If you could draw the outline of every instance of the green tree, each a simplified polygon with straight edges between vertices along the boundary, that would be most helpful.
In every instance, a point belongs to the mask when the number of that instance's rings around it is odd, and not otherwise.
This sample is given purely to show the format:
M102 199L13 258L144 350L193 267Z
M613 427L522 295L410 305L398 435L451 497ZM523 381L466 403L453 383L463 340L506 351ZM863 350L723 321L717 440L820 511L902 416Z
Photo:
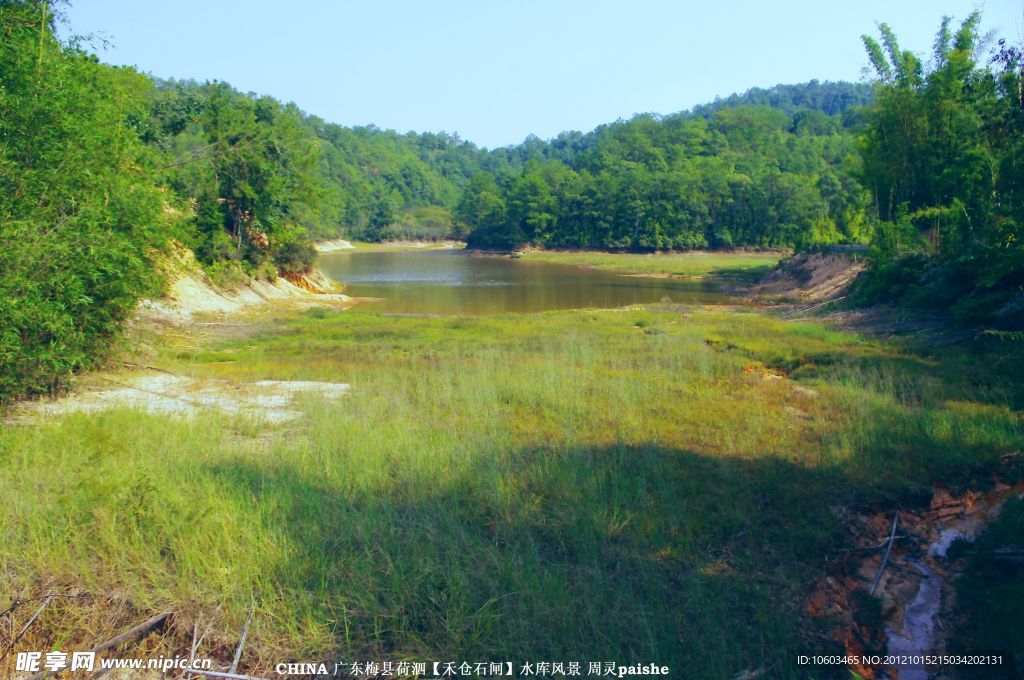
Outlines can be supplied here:
M97 362L141 295L159 287L149 256L165 242L169 229L168 196L157 187L154 154L139 141L140 121L146 121L150 80L128 69L103 66L73 43L61 44L54 35L53 9L49 2L24 0L0 5L0 217L0 400L58 388L64 376Z
M453 215L457 221L467 233L475 230L488 231L504 227L506 216L506 202L492 174L481 172L473 176L463 193Z
M877 243L881 251L872 290L887 290L908 299L949 306L966 317L1019 325L1024 306L1024 262L1019 239L1021 222L1020 161L1022 126L1020 84L1020 51L1004 44L988 65L980 60L978 53L980 14L975 11L952 33L949 18L943 20L935 39L931 63L926 67L910 52L901 50L890 28L880 25L881 44L865 35L864 44L878 76L875 106L865 115L868 124L861 141L864 182L874 196L881 226Z

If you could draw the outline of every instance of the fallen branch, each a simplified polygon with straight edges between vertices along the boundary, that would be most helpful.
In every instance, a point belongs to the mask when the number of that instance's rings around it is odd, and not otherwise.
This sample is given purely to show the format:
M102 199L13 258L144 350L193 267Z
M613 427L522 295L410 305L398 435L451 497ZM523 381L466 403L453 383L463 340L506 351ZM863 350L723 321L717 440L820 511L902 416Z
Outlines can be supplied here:
M233 662L228 672L232 674L236 672L247 638L249 626L253 615L254 603L250 608L248 616L242 632L241 638L234 657Z
M44 597L43 603L33 615L25 624L16 637L12 640L7 648L1 656L0 654L0 660L4 660L14 648L18 641L22 638L29 628L40 615L47 606L53 597L52 594Z
M899 517L899 510L897 510L894 516L892 528L890 536L888 540L888 546L879 569L876 575L869 594L874 595L888 561L893 545Z
M189 664L190 668L194 665L195 656L198 650L205 638L209 628L204 628L203 634L199 636L199 623L197 620L194 624L194 628L193 639L190 654ZM188 679L192 677L191 673L186 673L184 677Z
M168 617L169 613L164 613L153 617L142 623L95 647L87 651L97 653L109 649L143 633L147 632L161 623ZM41 680L51 674L51 671L46 670L29 677L28 680ZM104 669L104 673L101 673L93 677L98 677L111 669Z
M92 595L69 595L66 593L52 593L49 595L38 595L35 597L27 597L22 599L20 595L16 598L13 604L2 612L0 612L0 616L4 616L13 612L15 608L28 602L37 602L40 600L55 600L62 597L72 600L87 600L92 598Z
M21 592L17 595L12 603L4 612L0 613L0 618L4 618L3 617L13 613L17 607L18 607L24 602L30 600L23 600L22 598L25 593L26 588L23 588ZM12 626L12 634L13 632L13 624Z
M153 617L107 641L89 650L91 652L100 652L110 648L116 646L125 641L146 632L160 624L169 616L169 613L163 613Z
M8 634L10 638L13 638L15 625L13 613L20 605L27 589L27 587L23 587L10 606L0 617L1 620L4 616L9 616Z

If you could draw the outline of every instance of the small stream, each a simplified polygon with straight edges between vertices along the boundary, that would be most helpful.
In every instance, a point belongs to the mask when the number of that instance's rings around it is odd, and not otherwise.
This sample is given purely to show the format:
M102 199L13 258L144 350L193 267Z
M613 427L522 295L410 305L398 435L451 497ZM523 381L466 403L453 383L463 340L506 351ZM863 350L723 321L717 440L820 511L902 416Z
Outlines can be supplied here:
M904 614L902 635L889 628L885 629L889 639L887 653L893 656L920 656L928 653L935 648L935 632L937 616L940 610L943 580L936 572L919 560L908 560L923 577L914 600L907 605ZM928 680L929 673L923 664L899 665L898 680Z
M889 655L920 656L936 652L936 631L942 600L944 577L930 565L938 566L946 559L948 551L956 540L973 541L991 521L998 516L1006 500L1015 495L1024 498L1024 482L1014 486L998 489L979 495L964 515L939 530L937 536L929 545L926 557L907 561L923 576L913 599L905 607L901 631L886 627L888 639L887 651ZM923 664L897 665L897 680L928 680L930 674Z

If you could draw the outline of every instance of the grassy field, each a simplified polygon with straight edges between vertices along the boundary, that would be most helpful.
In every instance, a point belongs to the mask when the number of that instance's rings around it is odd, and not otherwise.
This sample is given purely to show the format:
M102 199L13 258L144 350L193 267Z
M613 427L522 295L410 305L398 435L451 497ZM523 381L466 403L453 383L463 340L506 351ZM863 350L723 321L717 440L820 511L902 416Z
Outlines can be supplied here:
M199 652L229 660L251 606L255 612L241 671L267 674L282 660L584 661L666 664L674 677L731 678L743 670L764 668L772 678L806 678L794 655L833 649L816 639L801 607L808 583L821 573L823 556L844 540L829 507L837 503L883 507L927 501L927 485L939 479L955 487L989 480L1000 456L1020 446L1024 432L1022 384L994 359L987 364L961 351L927 356L809 322L789 322L755 311L658 305L647 308L448 318L387 317L358 309L255 314L204 338L166 334L146 362L178 374L243 383L264 378L350 382L352 394L338 402L305 401L300 424L273 425L252 417L211 414L184 420L124 409L7 427L0 434L0 574L7 593L78 592L92 599L53 601L17 648L84 649L161 610L176 613L163 637L149 639L150 650L187 652L196 630L210 629Z
M720 277L744 280L756 280L768 273L787 253L778 251L730 252L697 251L682 253L624 254L590 251L528 251L519 255L524 259L582 266L634 274L691 278Z

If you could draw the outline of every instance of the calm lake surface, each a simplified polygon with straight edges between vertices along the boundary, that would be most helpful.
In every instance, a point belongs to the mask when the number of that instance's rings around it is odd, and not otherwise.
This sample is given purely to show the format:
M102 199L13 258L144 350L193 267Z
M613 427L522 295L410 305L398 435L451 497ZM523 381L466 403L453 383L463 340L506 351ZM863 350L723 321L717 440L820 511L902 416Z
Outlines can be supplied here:
M344 284L346 295L384 299L359 306L364 309L398 314L482 314L508 312L529 312L576 308L610 308L668 300L680 303L721 303L731 301L717 283L708 281L630 277L606 271L587 270L568 265L526 261L504 257L471 255L461 251L384 252L340 252L319 255L318 266L330 277Z

